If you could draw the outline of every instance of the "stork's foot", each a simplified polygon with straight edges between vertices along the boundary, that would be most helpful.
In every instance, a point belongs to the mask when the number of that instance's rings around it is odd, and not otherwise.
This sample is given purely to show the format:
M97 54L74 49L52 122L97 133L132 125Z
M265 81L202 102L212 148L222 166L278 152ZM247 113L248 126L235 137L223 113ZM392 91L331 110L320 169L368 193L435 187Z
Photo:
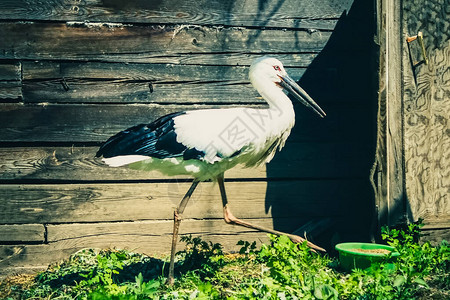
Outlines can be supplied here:
M287 234L287 235L291 240L294 243L302 243L306 241L307 241L307 240L299 236L295 235Z
M289 237L293 243L302 243L306 241L307 246L311 248L312 251L316 252L316 250L322 252L326 252L326 250L312 243L306 239L299 236L285 233L285 235Z
M308 247L310 247L315 253L315 250L323 252L326 252L326 250L318 246L299 236L282 232L256 225L250 223L237 218L232 214L227 205L224 205L224 219L227 224L237 225L258 230L261 231L271 233L277 235L285 235L290 238L292 242L297 243L302 243L306 241Z

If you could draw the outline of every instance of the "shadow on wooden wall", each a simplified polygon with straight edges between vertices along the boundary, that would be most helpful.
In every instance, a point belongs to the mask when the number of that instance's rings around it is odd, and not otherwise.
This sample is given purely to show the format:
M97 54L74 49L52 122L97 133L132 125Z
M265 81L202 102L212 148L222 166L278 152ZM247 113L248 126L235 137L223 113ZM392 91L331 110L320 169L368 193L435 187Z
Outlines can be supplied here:
M291 231L297 230L302 236L304 230L312 230L309 237L319 244L331 248L336 242L353 240L366 241L371 238L371 225L375 212L373 192L369 179L369 171L373 162L376 136L376 100L377 88L375 84L377 68L374 53L374 13L371 1L356 0L348 13L342 15L325 47L313 61L300 80L300 85L320 104L327 114L327 118L321 119L300 105L296 105L296 124L286 146L267 167L267 174L269 182L267 190L266 209L272 211L275 229ZM280 228L284 217L298 217L298 224L291 223L289 228ZM276 179L285 177L287 173L295 174L281 189ZM287 161L291 162L289 166L281 165ZM286 199L297 199L294 203ZM299 227L307 222L306 226Z

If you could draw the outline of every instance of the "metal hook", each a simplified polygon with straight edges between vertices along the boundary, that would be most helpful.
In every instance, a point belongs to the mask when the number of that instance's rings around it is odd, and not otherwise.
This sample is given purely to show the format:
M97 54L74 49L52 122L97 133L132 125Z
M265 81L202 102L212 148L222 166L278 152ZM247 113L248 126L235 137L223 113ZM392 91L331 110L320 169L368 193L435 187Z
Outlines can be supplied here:
M427 56L423 39L423 34L420 30L416 36L407 37L406 41L409 43L414 42L412 41L418 40L419 43L422 56L422 61L413 64L416 65L422 62L423 62L426 64L428 64L428 60Z

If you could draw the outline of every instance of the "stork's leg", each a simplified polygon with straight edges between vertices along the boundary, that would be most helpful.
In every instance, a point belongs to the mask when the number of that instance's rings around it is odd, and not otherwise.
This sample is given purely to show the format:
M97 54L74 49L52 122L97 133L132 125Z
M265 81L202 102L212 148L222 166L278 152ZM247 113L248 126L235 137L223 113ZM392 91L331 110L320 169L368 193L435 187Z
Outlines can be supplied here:
M169 269L169 272L167 280L167 284L172 285L174 282L174 262L176 250L176 247L178 236L179 227L182 219L182 214L190 198L193 193L199 182L199 181L194 180L191 186L181 201L178 206L174 211L174 221L172 241L171 253Z
M261 231L271 233L277 235L285 235L289 237L292 241L296 243L300 243L305 241L305 239L299 236L282 232L267 228L257 225L252 224L237 218L233 215L228 207L228 202L225 190L224 181L223 175L218 177L218 182L222 199L223 205L224 215L224 219L227 224L230 224L242 226L249 228L255 229ZM326 252L324 249L308 241L307 240L307 244L310 248L321 251Z

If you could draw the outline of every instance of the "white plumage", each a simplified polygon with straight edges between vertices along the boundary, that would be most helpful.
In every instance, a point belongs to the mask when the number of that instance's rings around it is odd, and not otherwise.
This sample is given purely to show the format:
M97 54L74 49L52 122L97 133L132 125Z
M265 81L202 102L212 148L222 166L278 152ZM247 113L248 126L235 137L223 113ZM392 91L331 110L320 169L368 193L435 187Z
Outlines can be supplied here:
M96 156L102 156L105 163L113 167L117 167L127 165L131 168L146 170L158 170L169 175L189 174L194 178L193 184L175 211L171 261L169 272L169 282L173 282L174 257L178 231L182 213L198 182L211 179L218 181L224 209L224 218L226 222L276 234L285 234L275 230L253 225L233 216L228 208L224 182L224 172L238 164L250 167L270 161L278 150L283 147L295 122L294 110L290 98L283 92L285 90L320 116L324 117L325 113L304 90L299 87L287 74L280 61L274 58L264 57L255 61L250 68L249 76L252 84L270 106L264 109L246 108L208 109L175 113L162 117L151 123L138 125L123 131L112 137L99 149ZM286 234L295 242L304 241L299 236ZM308 242L311 247L319 250L323 249Z

